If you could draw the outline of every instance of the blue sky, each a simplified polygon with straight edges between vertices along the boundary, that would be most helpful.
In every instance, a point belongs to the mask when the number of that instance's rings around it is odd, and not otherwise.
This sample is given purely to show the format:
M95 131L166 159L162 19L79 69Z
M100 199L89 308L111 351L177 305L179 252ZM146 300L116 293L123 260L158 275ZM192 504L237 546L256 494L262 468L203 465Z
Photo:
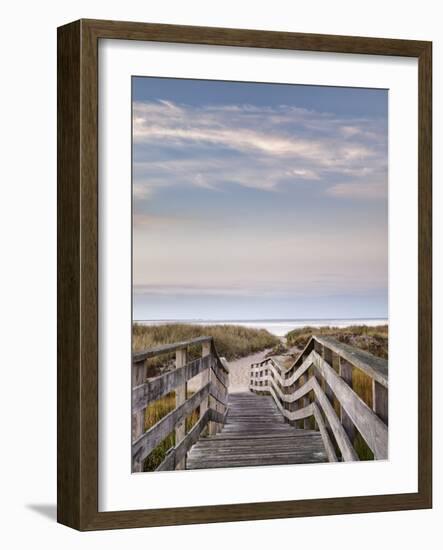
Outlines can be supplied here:
M387 317L387 269L387 125L388 91L381 90L133 77L133 291L134 319L233 319Z

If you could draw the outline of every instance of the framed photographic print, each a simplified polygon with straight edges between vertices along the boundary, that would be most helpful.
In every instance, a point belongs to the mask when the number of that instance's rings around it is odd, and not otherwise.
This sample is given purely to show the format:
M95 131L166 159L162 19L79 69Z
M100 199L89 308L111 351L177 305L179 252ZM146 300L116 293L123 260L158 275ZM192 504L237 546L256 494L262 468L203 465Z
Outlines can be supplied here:
M88 20L80 20L58 29L58 520L79 530L88 530L428 508L432 506L431 245L432 63L430 42Z

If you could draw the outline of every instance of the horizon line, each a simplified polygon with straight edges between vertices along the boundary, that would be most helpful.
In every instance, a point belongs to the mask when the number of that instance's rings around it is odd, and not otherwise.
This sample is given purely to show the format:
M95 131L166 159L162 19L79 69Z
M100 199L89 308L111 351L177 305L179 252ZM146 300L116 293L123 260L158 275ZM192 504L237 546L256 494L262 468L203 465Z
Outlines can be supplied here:
M201 322L223 322L227 321L246 322L260 322L283 321L289 322L290 321L347 321L380 320L384 320L388 321L388 316L365 316L363 317L326 317L304 318L250 318L252 319L244 318L237 319L227 318L216 319L202 318L193 318L179 319L175 318L157 319L132 319L133 322L141 321L158 322L168 322L172 321L177 322L192 322L196 321Z

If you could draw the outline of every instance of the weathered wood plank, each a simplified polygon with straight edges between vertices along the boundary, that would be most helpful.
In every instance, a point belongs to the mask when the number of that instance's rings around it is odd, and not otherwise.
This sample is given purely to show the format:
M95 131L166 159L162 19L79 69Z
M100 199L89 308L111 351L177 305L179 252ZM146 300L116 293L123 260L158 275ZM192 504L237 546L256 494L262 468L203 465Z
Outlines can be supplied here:
M146 407L146 404L159 399L177 388L209 368L210 362L210 356L206 356L192 361L181 367L157 377L151 379L133 389L132 396L132 410L135 411Z
M177 386L175 392L175 400L176 408L178 408L186 402L187 396L187 384L185 380L182 385ZM186 417L181 417L177 422L175 428L175 439L177 445L185 438L186 432ZM181 348L176 350L176 370L184 368L187 362L187 348ZM175 460L175 469L185 469L186 458L183 458L181 461Z
M337 462L338 460L336 453L327 431L326 426L318 406L315 402L313 405L314 417L317 423L323 442L329 462Z
M146 376L146 371L147 371L145 362L143 360L142 362L134 363L132 366L132 386L134 387L143 384L145 380Z
M216 449L222 451L226 451L232 449L241 449L252 452L256 449L266 449L271 448L283 450L301 446L306 444L311 445L323 445L320 432L315 432L315 438L311 434L293 438L289 436L283 437L276 437L274 438L269 436L261 439L258 438L252 439L233 440L228 438L220 440L215 437L202 438L199 444L199 451L210 451Z
M146 402L144 405L132 410L132 441L134 441L144 433L145 429L145 422ZM132 365L132 385L144 383L146 372L146 368L145 361ZM143 462L139 460L133 460L132 467L132 472L141 472L143 469Z
M143 351L133 353L133 363L137 363L156 356L167 353L171 353L176 351L180 349L184 349L192 345L197 345L212 341L212 337L207 337L203 336L191 340L157 346Z
M211 342L207 342L202 345L202 359L206 361L209 367L211 358ZM200 407L200 420L206 415L208 409L209 403L209 397L202 400ZM205 370L201 376L201 386L204 386L210 382L209 370Z
M353 442L355 438L356 434L356 429L353 423L342 404L340 402L340 419L343 426L351 442ZM339 375L351 389L353 389L352 374L352 365L342 357L339 357Z
M273 453L291 453L292 455L309 453L313 451L325 451L320 432L318 436L307 438L303 440L298 440L294 443L287 445L252 446L252 447L236 445L237 441L233 440L230 445L220 446L216 445L209 447L204 447L198 444L195 451L193 451L193 456L208 456L215 455L219 457L238 454L245 456L251 456L264 453L268 454Z
M317 401L324 412L338 446L340 449L344 461L358 461L359 458L355 450L338 418L332 405L315 378L313 378L313 386Z
M270 433L266 432L262 435L244 434L240 435L234 434L227 434L224 429L223 432L210 439L228 441L232 439L238 438L243 440L246 445L248 441L260 440L264 439L265 440L270 439L274 440L283 439L289 439L301 437L304 437L313 433L319 433L311 430L298 430L291 427L287 424L288 428L286 432L269 434ZM208 439L203 440L207 441Z
M332 367L333 365L333 351L327 347L326 346L322 346L322 353L321 355L326 363ZM326 396L333 406L334 402L334 393L329 385L330 384L325 383L324 386L324 391Z
M381 385L375 380L372 381L373 403L373 410L382 421L388 426L388 389Z
M145 409L141 409L132 414L132 438L134 442L137 439L144 433L145 421ZM142 460L138 459L133 459L132 468L132 472L139 472L143 471L143 464Z
M223 453L214 452L213 454L204 453L200 453L196 451L192 451L192 456L190 457L194 462L199 461L203 461L208 462L212 460L219 462L225 462L227 463L240 460L258 462L259 464L265 461L269 462L278 458L289 459L297 459L301 461L308 460L317 453L322 456L326 455L321 442L321 447L313 448L305 448L305 450L297 453L292 450L281 451L277 450L258 452L240 452L230 451Z
M216 433L216 425L213 419L213 413L216 414L216 406L214 398L210 393L208 399L208 405L210 413L210 420L208 424L208 432L210 436ZM214 374L212 370L209 370L209 376L210 386L211 390L216 390L216 385L214 381Z
M241 459L242 458L236 458L232 460L225 459L221 460L216 459L212 460L194 460L190 457L188 469L201 469L224 468L247 467L257 466L276 465L303 464L321 463L326 461L326 456L324 451L315 453L307 454L304 456L271 456L257 458L249 457Z
M383 387L388 387L388 362L384 359L375 356L363 350L338 341L332 337L328 336L315 336L315 339L323 345L348 361L354 366L367 374L373 379L380 383Z
M226 387L213 377L211 377L211 395L220 405L227 406L227 391Z

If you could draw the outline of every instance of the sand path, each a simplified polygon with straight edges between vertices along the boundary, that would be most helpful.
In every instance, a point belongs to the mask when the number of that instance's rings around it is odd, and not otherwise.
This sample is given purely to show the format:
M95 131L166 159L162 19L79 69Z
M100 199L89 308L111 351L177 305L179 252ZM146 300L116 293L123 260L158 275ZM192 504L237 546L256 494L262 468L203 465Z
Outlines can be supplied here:
M228 362L229 370L229 393L245 392L249 390L250 368L251 364L263 361L272 348L269 348L247 356L237 359ZM198 375L188 383L188 389L194 392L201 388L202 383L201 380L201 375ZM301 351L294 347L288 350L288 353L295 353ZM281 341L286 344L285 337L280 337ZM282 363L285 358L281 357ZM280 356L274 356L278 359Z
M264 360L266 355L271 349L267 349L262 351L255 353L245 357L228 362L229 370L229 386L228 391L231 393L244 392L249 390L250 367L252 363L257 363ZM199 374L190 381L188 383L188 390L195 392L201 388L202 384L201 374Z
M229 368L229 392L231 393L248 391L249 386L250 368L251 364L260 362L264 360L266 355L271 350L267 349L239 359L228 362Z

